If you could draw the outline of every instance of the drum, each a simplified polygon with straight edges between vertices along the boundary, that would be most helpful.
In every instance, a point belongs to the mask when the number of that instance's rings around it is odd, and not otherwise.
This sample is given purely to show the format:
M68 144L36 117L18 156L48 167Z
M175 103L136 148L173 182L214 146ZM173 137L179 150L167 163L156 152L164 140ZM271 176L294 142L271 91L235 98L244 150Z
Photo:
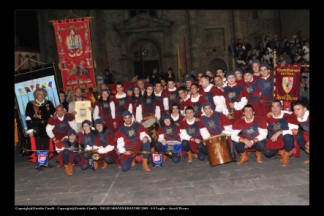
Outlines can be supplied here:
M158 139L157 132L159 127L158 123L157 123L155 118L150 118L152 119L149 119L143 122L142 124L147 130L149 134L152 139L151 146L153 145L154 146Z
M210 166L214 166L230 162L234 161L233 160L229 144L228 144L226 135L216 135L218 136L213 136L209 138L204 140L207 150L208 158L210 165Z

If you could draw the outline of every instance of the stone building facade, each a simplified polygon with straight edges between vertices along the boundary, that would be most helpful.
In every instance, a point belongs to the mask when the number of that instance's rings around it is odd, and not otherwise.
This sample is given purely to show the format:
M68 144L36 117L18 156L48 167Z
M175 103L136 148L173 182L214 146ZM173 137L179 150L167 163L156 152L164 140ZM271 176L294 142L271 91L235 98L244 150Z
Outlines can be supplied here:
M91 33L94 56L96 63L95 73L98 75L104 71L104 65L105 51L108 55L110 69L114 71L116 81L129 81L136 73L141 74L144 64L145 75L150 74L153 67L158 67L160 72L164 72L171 66L176 73L177 69L177 43L180 49L182 65L182 76L196 68L204 69L208 66L214 67L222 67L227 70L232 69L232 61L227 48L230 43L231 39L247 39L254 47L267 35L271 37L277 33L279 38L287 37L299 30L306 31L302 33L308 36L308 28L309 11L288 11L291 15L282 10L74 10L73 14L92 17L91 22ZM66 10L38 10L38 20L40 39L40 48L41 60L47 62L58 62L53 26L49 21L55 19L64 19L70 12ZM304 14L305 19L302 28L294 29L287 24L294 21L294 17L300 13ZM187 69L183 63L184 42L186 46L188 62Z

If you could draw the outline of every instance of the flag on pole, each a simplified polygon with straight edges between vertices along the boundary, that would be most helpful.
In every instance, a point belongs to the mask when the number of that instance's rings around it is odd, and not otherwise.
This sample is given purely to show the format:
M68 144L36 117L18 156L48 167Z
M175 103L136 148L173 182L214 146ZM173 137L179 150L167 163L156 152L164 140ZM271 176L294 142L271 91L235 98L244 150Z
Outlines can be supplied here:
M178 43L177 45L178 59L178 82L180 82L181 74L181 66L180 51Z

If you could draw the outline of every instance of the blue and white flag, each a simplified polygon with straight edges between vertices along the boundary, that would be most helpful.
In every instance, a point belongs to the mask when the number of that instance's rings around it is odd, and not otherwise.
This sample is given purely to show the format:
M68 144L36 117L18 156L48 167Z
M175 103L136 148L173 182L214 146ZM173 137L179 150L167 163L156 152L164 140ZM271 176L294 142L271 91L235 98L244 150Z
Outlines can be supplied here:
M163 158L162 154L156 153L152 153L152 157L153 167L156 167L157 166L161 168L163 167Z
M36 168L41 167L39 166L44 166L48 167L48 151L37 151L36 154Z

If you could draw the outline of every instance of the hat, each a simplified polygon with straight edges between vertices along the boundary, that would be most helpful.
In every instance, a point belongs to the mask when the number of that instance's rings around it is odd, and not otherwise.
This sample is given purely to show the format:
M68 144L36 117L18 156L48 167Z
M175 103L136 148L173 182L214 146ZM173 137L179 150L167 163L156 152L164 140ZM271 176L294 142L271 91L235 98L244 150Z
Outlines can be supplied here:
M268 64L267 64L260 64L259 69L260 71L261 67L266 67L269 71L270 67Z
M234 73L238 71L239 72L242 74L243 74L243 72L240 68L236 68L234 71Z
M82 125L87 124L91 126L91 122L88 120L84 120L81 125L84 126Z
M228 71L226 74L226 78L231 75L233 75L235 78L235 72L233 71Z
M252 65L256 63L260 65L260 61L256 59L257 60L253 60L252 63Z
M100 124L104 124L102 120L102 119L99 118L95 120L94 123L95 125Z
M122 116L123 118L129 115L129 116L133 116L132 115L128 110L126 111L122 114Z
M169 113L165 112L162 114L162 120L169 119L171 119L171 117Z
M203 104L203 108L205 108L207 106L212 107L211 103L210 102L206 102Z
M71 134L77 135L76 131L75 130L71 128L70 130L69 128L68 135L68 136L73 135Z

